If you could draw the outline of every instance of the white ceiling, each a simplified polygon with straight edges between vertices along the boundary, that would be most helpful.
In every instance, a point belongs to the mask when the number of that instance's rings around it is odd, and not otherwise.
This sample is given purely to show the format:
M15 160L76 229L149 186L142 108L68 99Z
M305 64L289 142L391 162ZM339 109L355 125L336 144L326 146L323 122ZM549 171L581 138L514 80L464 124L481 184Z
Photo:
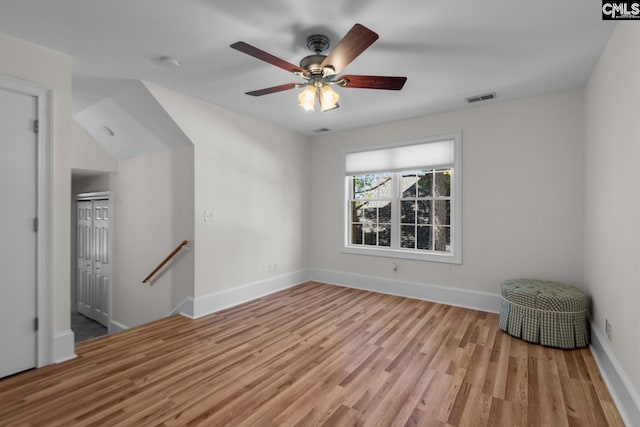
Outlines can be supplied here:
M594 0L327 0L323 1L289 0L234 1L218 0L0 0L0 31L67 53L73 57L74 112L78 112L126 87L133 80L146 80L208 101L221 106L307 135L320 128L341 130L468 107L465 97L496 91L499 101L583 87L614 26L610 21L601 21L601 2ZM297 89L255 98L244 92L301 80L287 72L230 48L231 43L242 40L294 64L309 53L305 46L306 36L320 32L330 37L332 47L357 21L379 34L380 38L343 71L349 74L407 76L408 80L402 92L339 88L341 108L328 112L305 112L297 104ZM159 66L150 60L163 55L171 56L183 64L178 70Z

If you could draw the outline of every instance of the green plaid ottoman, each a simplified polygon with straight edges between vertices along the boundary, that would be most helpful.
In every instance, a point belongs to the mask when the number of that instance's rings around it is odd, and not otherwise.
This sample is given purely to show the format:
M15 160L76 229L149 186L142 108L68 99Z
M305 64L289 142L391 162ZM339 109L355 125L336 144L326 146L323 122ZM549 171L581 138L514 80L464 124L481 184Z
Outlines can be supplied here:
M555 282L529 279L511 279L502 283L501 287L502 303L500 317L500 329L514 336L529 342L539 343L545 346L572 349L587 346L589 342L587 322L588 298L587 294L577 288Z

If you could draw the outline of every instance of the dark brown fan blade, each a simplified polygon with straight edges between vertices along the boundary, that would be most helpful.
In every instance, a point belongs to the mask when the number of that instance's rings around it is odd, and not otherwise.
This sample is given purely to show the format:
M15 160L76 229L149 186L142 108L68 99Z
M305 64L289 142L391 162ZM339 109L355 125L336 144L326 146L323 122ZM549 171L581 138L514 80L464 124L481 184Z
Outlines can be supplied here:
M355 24L350 30L335 47L325 59L321 65L323 67L332 66L336 73L339 73L374 42L378 39L378 34L360 24Z
M297 66L279 58L253 46L239 40L238 42L231 44L230 47L273 65L293 73L296 72L302 72L304 71Z
M407 79L406 77L375 76L357 75L344 75L339 78L346 80L344 87L349 88L381 89L390 90L398 90L402 89Z
M295 88L297 84L295 83L289 83L271 87L262 89L249 92L245 94L255 96L260 96L278 92L287 90Z

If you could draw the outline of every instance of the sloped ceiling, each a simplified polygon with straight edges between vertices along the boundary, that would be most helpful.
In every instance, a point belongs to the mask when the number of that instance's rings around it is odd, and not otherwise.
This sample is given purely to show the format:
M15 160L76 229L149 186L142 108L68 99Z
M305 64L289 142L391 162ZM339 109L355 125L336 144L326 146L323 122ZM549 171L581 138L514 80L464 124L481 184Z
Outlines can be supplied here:
M175 149L193 144L189 140L148 90L144 83L139 81L130 81L125 87L115 94L96 103L75 114L74 118L111 156L118 160L123 160L150 155L163 151Z

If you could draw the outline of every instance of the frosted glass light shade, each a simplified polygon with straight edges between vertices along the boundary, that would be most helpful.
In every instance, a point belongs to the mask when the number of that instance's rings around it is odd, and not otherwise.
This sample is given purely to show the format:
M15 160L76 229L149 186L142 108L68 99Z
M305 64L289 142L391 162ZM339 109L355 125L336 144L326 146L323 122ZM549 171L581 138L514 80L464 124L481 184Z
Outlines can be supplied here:
M320 96L321 111L328 111L337 108L339 99L339 94L332 89L327 83L321 89L321 98Z
M307 111L314 111L315 107L316 89L313 85L306 85L302 92L298 95L299 105Z

